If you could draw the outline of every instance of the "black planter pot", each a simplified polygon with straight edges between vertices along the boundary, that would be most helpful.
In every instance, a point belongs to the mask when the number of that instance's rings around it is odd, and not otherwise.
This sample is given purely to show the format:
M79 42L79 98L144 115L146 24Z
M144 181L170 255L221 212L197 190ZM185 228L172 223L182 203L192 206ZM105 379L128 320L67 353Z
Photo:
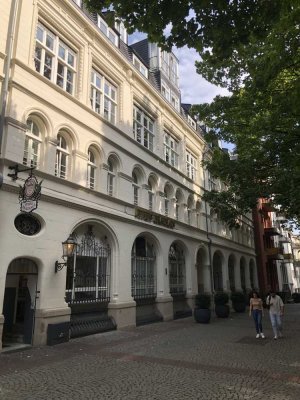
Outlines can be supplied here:
M230 310L230 309L228 305L216 305L215 308L215 312L217 316L217 317L222 318L228 318Z
M246 304L244 303L232 303L232 306L235 312L240 313L241 313L245 312L246 308Z
M194 308L194 318L196 322L201 323L209 323L210 321L211 315L211 311L208 309L206 309Z

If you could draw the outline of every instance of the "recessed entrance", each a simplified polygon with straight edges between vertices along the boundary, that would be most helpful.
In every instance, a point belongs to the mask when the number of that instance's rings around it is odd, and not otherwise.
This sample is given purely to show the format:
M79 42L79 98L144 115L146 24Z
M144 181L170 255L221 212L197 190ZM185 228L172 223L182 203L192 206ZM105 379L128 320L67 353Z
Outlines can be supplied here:
M5 288L3 308L3 314L5 319L3 329L3 349L8 348L14 348L23 344L32 345L34 322L34 317L36 297L36 291L38 271L37 267L34 261L26 258L19 258L12 261L8 268Z

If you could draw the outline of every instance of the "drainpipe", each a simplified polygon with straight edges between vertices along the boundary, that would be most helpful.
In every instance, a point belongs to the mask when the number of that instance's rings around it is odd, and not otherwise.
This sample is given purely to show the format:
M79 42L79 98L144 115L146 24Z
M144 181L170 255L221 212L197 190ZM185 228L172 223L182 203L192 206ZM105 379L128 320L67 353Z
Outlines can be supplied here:
M18 8L19 0L12 0L10 12L10 16L7 35L6 50L6 56L4 62L4 79L2 84L1 93L0 116L1 114L0 125L0 158L2 153L2 144L4 132L4 124L6 112L8 92L8 88L10 76L10 70L12 55L15 32L16 21ZM0 177L0 183L1 181L1 175Z

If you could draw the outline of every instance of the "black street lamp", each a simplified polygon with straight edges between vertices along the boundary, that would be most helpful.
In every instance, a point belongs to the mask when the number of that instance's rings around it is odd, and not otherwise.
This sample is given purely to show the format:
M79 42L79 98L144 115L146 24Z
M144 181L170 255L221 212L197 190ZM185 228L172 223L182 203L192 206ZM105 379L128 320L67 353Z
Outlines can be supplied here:
M73 234L70 234L67 240L63 242L62 243L63 253L62 257L64 260L68 258L73 256L75 252L77 244L76 241L72 235ZM59 263L57 260L55 263L55 273L56 273L64 268L63 267L67 266L67 262L68 261Z

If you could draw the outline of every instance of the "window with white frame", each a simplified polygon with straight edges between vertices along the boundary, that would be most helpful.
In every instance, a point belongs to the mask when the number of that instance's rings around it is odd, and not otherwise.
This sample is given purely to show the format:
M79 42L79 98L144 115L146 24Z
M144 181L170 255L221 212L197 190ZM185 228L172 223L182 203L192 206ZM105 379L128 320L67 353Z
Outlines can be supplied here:
M188 224L192 224L192 212L194 201L193 203L193 198L191 196L188 198L187 209L187 220Z
M91 149L89 149L88 154L87 173L87 187L91 189L95 189L95 185L96 169L97 168L96 163L96 158L93 150Z
M42 140L41 139L41 134L38 125L30 118L28 118L27 123L27 128L26 133L24 150L23 159L23 164L30 167L36 167L38 166L40 150Z
M187 175L190 179L195 180L196 174L196 158L191 152L187 151L186 154L186 165Z
M113 158L110 156L108 159L108 164L107 183L107 192L109 196L113 196L114 194L114 183L116 174L115 171L115 164Z
M117 97L117 88L107 80L104 76L94 69L93 68L91 75L91 89L90 98L92 109L99 114L109 121L114 124L116 123Z
M127 31L125 27L123 22L121 21L115 22L115 27L119 33L121 38L123 42L127 44L128 40L128 36Z
M168 102L170 102L170 93L171 93L170 89L166 83L162 81L161 84L161 92L164 97L165 97Z
M76 69L76 53L54 33L49 30L42 24L38 23L36 34L35 56L34 60L35 64L35 69L46 78L55 83L68 93L74 94L74 90Z
M215 179L208 170L208 180L209 190L212 191L216 191L217 189L217 185Z
M139 200L139 190L138 179L137 175L135 171L132 172L133 186L133 202L135 206L138 206Z
M103 34L116 46L118 46L119 43L117 34L114 32L102 18L100 15L97 15L97 24Z
M134 106L133 111L133 131L135 140L140 143L145 147L152 151L153 151L154 126L154 121L142 110L136 106Z
M171 103L174 108L178 111L179 111L179 99L177 95L172 91L171 92Z
M178 142L176 139L166 132L165 131L164 140L164 149L165 161L171 165L176 168L178 168Z
M141 74L148 78L148 70L146 66L133 54L133 64L137 70L141 72Z
M195 130L197 127L196 122L191 118L192 117L188 115L187 118L189 126L190 124Z
M153 210L153 206L154 194L152 184L150 179L148 179L148 198L149 210L151 211Z
M169 75L171 82L177 86L178 84L178 62L172 54L171 53L169 58L170 60L170 75Z
M69 157L70 153L69 151L67 142L65 138L62 134L58 134L57 137L58 142L56 152L55 174L55 176L65 179L67 178L67 173Z

